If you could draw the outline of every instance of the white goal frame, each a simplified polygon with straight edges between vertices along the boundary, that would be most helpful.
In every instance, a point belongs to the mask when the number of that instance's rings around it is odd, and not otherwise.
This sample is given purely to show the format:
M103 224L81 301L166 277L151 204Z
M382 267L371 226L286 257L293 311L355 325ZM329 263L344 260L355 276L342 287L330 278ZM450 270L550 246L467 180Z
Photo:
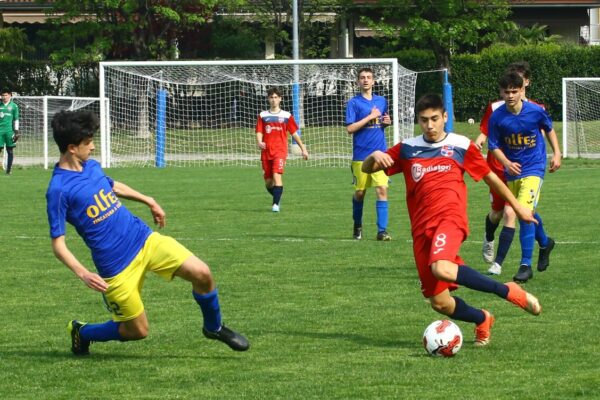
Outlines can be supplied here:
M119 165L120 160L115 160L112 142L118 142L114 136L119 134L108 114L117 116L117 101L112 101L115 89L111 89L108 73L120 68L128 75L127 68L150 67L156 67L166 69L179 66L198 67L241 66L279 66L286 65L300 68L304 65L349 65L358 64L366 66L374 66L378 64L386 64L391 66L392 75L390 82L392 87L388 99L392 124L386 136L390 136L389 144L396 143L405 137L412 137L414 129L414 108L415 86L417 73L406 69L399 65L396 58L384 58L380 59L335 59L313 60L247 60L225 61L158 61L100 62L100 88L99 92L100 98L109 102L101 101L100 105L101 123L101 161L104 168ZM412 86L405 89L410 91L410 107L413 114L406 113L400 114L400 94L399 75L405 76L414 75ZM141 76L145 79L159 82L161 86L172 84L164 81L161 72L144 75L138 75L131 71L130 75ZM260 155L258 151L251 156L251 161L246 160L236 161L237 165L252 165L259 162ZM262 82L246 81L256 85L269 86L278 86L280 85ZM287 103L282 108L286 109L294 114ZM254 135L254 130L248 127L248 135ZM356 76L348 76L348 80L356 81ZM311 153L311 145L310 140L306 145ZM345 126L339 125L340 130L345 132ZM155 137L147 137L146 141L152 141ZM297 68L295 69L294 83L296 81ZM350 151L347 155L348 162L351 158ZM155 166L164 167L157 162ZM255 110L257 115L260 110ZM318 154L310 154L318 157ZM315 159L311 157L310 161Z
M600 77L568 77L562 79L562 152L564 157L600 158ZM580 86L583 90L583 82L598 82L598 87L593 89L598 100L598 106L594 107L589 107L585 104L579 104L579 98L575 97L573 90ZM593 115L583 115L586 111L597 112ZM589 135L590 132L596 132L595 136Z

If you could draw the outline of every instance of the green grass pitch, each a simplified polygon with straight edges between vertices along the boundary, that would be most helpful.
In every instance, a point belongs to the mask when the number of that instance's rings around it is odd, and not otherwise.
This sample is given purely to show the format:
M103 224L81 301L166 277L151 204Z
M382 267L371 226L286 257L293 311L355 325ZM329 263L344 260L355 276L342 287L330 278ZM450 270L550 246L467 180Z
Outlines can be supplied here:
M138 342L92 344L90 357L74 358L65 326L70 319L98 322L108 319L99 294L88 289L52 256L45 212L45 193L50 172L35 168L15 170L11 177L0 176L4 206L0 223L0 317L0 399L505 399L545 399L600 398L598 291L598 218L600 161L565 160L562 170L546 176L539 208L549 234L558 241L548 272L537 273L525 287L540 298L544 311L536 318L494 296L463 289L458 292L470 304L492 310L497 320L489 347L480 349L473 347L473 326L459 322L466 342L453 360L428 357L420 341L425 326L441 316L432 311L421 295L413 261L408 220L404 200L403 177L393 177L390 193L391 242L375 242L374 192L368 192L363 241L351 240L351 177L348 169L287 168L281 214L272 214L259 168L223 168L111 169L109 175L157 198L168 214L165 233L178 239L209 264L219 285L224 322L247 335L253 345L247 353L235 353L222 344L202 338L200 310L191 297L189 284L179 279L169 283L149 274L142 294L150 322L150 337ZM469 181L471 235L461 250L468 264L481 271L487 270L480 256L484 217L488 209L486 185ZM68 246L91 269L90 254L72 228L68 232ZM516 238L500 279L509 281L518 264L519 246ZM150 222L150 214L144 206L124 201L131 210Z

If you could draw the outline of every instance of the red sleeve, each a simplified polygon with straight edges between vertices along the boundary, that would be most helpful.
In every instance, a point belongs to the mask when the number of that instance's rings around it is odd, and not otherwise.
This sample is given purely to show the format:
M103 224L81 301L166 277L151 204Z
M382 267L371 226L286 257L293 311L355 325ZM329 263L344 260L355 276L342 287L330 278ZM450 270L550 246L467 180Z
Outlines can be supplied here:
M401 147L402 143L400 142L386 151L386 153L390 155L394 161L394 165L383 171L389 176L402 172L403 168L402 167L402 161L400 158Z
M488 129L489 119L493 112L492 107L492 103L488 103L488 105L480 123L480 132L487 136L488 136Z
M476 147L472 141L471 141L465 155L464 162L464 168L467 173L476 181L478 181L491 172L491 170L488 164L481 154L480 150Z
M287 124L287 128L288 132L292 135L297 132L298 128L297 123L296 123L294 118L293 115L290 115L290 117L288 120Z
M263 130L263 123L262 119L259 114L256 124L255 132L259 132L264 133Z

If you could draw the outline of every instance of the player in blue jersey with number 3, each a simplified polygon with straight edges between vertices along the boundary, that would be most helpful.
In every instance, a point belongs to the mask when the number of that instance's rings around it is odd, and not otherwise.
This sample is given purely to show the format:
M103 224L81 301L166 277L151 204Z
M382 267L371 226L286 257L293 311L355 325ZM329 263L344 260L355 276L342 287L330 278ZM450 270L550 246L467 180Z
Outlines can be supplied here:
M250 346L246 338L223 325L216 286L208 266L173 238L155 232L121 203L122 198L140 202L148 206L156 224L162 228L166 222L165 212L154 199L106 176L98 163L90 158L94 148L93 137L99 126L98 118L90 112L64 112L55 115L52 122L53 134L61 154L59 161L55 166L46 196L52 246L55 256L91 289L102 293L112 319L103 323L85 323L75 320L69 322L68 327L71 337L73 354L88 355L90 342L123 341L144 339L148 333L148 322L141 297L141 292L146 271L152 271L169 282L176 276L191 282L193 297L200 307L203 317L203 333L207 338L222 341L235 351L246 351ZM67 222L73 225L91 251L97 273L88 270L67 247L65 239Z
M540 246L537 267L538 272L545 271L550 264L549 256L555 245L554 240L546 235L540 214L535 213L544 177L547 161L545 140L542 129L546 134L553 151L549 171L554 172L561 167L561 154L556 134L552 126L552 122L544 108L531 102L523 101L524 79L516 72L512 71L501 77L499 81L500 92L505 103L493 112L488 125L489 135L488 148L504 167L508 186L519 202L534 211L538 225L520 221L521 260L519 269L512 279L517 282L525 282L532 278L532 258L535 240Z
M354 222L353 235L354 239L358 240L362 239L362 227L363 207L366 190L370 187L375 187L377 199L376 204L377 227L378 231L376 239L382 241L391 241L391 236L387 233L388 215L388 201L387 196L389 179L382 170L374 173L362 173L362 162L374 151L386 151L387 147L384 129L392 123L388 111L387 99L372 92L375 82L374 71L370 68L361 68L358 73L358 84L361 92L348 101L346 108L346 116L345 121L348 134L352 135L353 153L351 166L355 191L352 199L353 207L353 218Z

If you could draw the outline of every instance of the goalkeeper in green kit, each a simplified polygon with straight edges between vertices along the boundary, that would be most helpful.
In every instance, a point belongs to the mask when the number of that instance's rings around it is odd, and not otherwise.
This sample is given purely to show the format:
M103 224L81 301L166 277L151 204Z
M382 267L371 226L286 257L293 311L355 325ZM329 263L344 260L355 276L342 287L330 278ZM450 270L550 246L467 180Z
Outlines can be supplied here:
M1 97L0 110L0 156L3 150L6 146L7 156L6 174L10 175L13 162L13 151L19 138L19 107L11 100L12 92L7 89L3 89L0 93Z

